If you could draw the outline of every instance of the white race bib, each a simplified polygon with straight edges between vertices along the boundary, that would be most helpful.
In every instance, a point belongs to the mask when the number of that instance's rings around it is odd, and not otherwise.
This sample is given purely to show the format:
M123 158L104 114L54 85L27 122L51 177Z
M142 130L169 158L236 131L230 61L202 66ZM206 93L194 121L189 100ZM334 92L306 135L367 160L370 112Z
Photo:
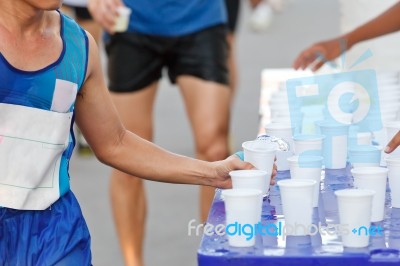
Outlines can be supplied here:
M42 210L47 208L59 198L59 174L61 157L68 145L72 113L60 113L34 108L16 105L0 103L0 206L10 208L24 210Z

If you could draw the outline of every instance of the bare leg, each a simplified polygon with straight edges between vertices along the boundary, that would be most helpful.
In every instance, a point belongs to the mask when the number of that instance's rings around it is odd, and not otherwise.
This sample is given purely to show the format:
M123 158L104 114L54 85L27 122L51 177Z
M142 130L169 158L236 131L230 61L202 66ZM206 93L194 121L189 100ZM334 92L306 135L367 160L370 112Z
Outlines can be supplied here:
M146 199L143 181L136 177L131 176L117 170L113 170L111 178L110 191L113 213L120 244L125 261L125 265L130 266L143 266L143 244L145 232L146 210ZM153 106L156 93L157 82L144 89L133 93L111 93L113 100L119 112L121 118L126 128L144 138L148 140L152 140L152 120Z
M232 96L231 98L233 99L236 93L238 75L237 72L236 57L235 52L236 54L235 47L235 37L234 35L231 31L227 36L227 40L229 48L228 59L228 64L227 62L228 67L229 77L229 87L231 88Z
M188 115L194 132L196 148L196 154L199 159L210 161L225 159L229 153L227 137L229 128L229 122L230 116L229 112L231 99L231 91L227 86L213 82L205 81L195 77L189 76L180 76L177 81L184 98ZM206 221L213 198L215 189L208 187L201 187L200 193L201 217L202 221Z

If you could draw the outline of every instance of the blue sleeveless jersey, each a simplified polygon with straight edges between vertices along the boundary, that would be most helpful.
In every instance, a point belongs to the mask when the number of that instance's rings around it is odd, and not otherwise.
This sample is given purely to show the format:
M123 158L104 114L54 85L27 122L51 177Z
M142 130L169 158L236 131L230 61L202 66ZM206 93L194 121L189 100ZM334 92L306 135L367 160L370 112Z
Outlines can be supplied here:
M5 177L0 176L0 190L2 186L5 191L21 187L28 190L36 191L57 184L58 194L55 199L47 200L53 202L70 190L68 167L75 143L72 127L73 123L73 115L76 96L80 89L85 79L88 60L88 39L85 31L81 28L70 18L60 13L61 21L61 36L63 43L63 50L57 61L50 65L37 71L24 71L17 69L10 64L0 52L0 105L7 110L11 110L6 118L0 116L0 122L4 124L2 119L16 127L21 126L10 122L15 109L25 108L30 113L39 113L45 111L51 116L69 113L71 117L67 125L64 125L66 130L66 137L62 144L62 151L52 164L52 170L58 173L49 173L58 180L49 178L49 182L35 186L27 181L27 184L20 184ZM16 132L16 128L11 136L7 136L7 128L2 128L0 124L0 155L3 141L5 146L7 141L26 140L22 137L14 137L25 132ZM50 141L31 138L25 141L30 141L26 146L41 143L43 150L50 150L59 148L60 144L54 143ZM8 167L15 161L24 158L10 158L11 155L3 158L10 161L4 166ZM0 201L0 206L14 208L13 202L8 206ZM32 171L32 179L40 180L41 176L35 177L35 171ZM48 134L50 140L52 134L51 127ZM32 136L41 134L33 131ZM27 209L36 209L36 207L27 207ZM41 206L37 209L42 209L47 206Z
M227 17L225 3L223 0L124 0L125 5L132 9L128 31L161 36L180 36L198 31L216 25L226 23Z

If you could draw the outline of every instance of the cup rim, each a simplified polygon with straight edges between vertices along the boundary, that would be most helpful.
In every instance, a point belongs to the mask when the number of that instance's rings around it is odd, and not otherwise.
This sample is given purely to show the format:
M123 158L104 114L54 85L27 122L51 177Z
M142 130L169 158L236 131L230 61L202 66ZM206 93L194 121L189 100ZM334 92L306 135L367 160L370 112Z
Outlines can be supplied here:
M129 7L124 6L121 6L117 7L117 12L121 15L130 15L132 11Z
M379 174L381 174L388 173L388 169L383 167L375 166L377 167L373 167L369 166L371 167L360 167L351 169L351 173L354 174L360 174L368 176Z
M354 153L371 152L381 152L383 148L382 146L368 145L358 145L354 146L350 146L348 149L348 151Z
M292 188L295 187L304 187L313 186L317 183L315 180L307 179L284 179L286 180L281 180L277 182L277 185L280 187Z
M271 144L269 148L269 145L268 148L264 149L257 149L250 147L245 147L247 143L248 144L250 143L261 142L262 144L262 141L253 140L249 140L242 143L242 148L247 150L250 151L257 153L271 153L276 152L277 149L276 146Z
M320 121L316 121L316 123L319 127L333 129L345 128L349 128L351 126L348 124L337 124L329 121L325 121L324 120Z
M228 197L247 197L260 196L263 194L262 190L258 189L237 188L236 188L231 188L233 189L226 189L221 191L221 195L226 199Z
M377 193L373 190L367 189L362 189L348 188L350 189L346 189L338 190L334 192L337 197L355 198L369 196L373 196Z
M395 156L391 155L385 158L386 163L392 164L391 163L395 164L399 164L400 166L400 156Z
M266 131L269 130L292 130L293 128L293 127L290 123L276 122L271 122L264 126L264 128ZM268 127L271 126L273 127Z
M235 177L243 177L264 176L264 175L268 176L268 172L264 170L254 169L249 169L247 170L234 170L229 172L229 176L234 177L231 175L235 175ZM248 175L251 174L255 174L251 176Z

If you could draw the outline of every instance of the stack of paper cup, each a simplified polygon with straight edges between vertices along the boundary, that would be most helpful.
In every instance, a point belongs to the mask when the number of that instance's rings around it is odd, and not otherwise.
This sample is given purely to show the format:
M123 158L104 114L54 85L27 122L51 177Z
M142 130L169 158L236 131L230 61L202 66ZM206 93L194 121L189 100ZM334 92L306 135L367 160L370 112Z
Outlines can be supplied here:
M326 138L322 135L314 135L298 134L293 137L295 155L309 155L322 156L322 145L323 139Z
M354 186L357 188L366 189L375 191L375 195L373 199L372 204L371 222L375 222L382 221L384 218L385 194L386 194L386 181L387 177L388 169L379 167L363 167L351 169L351 172L354 178Z
M315 180L299 179L288 179L286 180L282 180L277 183L280 189L283 212L285 219L285 223L286 235L309 235L311 231L313 203L313 191L316 184Z
M221 191L224 199L226 218L226 229L228 236L229 245L236 247L249 247L254 246L256 237L255 234L254 226L261 221L262 203L262 194L261 190L247 189L229 189ZM249 232L249 229L254 233L252 235L244 234L242 231ZM246 227L254 227L252 228L248 228Z
M290 151L283 151L277 150L276 153L276 160L277 170L280 171L284 171L289 170L289 167L287 162L287 158L293 155L293 142L292 140L293 128L290 124L286 123L271 123L265 126L265 132L267 135L274 136L280 138L284 140L288 143L290 147Z
M343 247L359 248L366 247L369 245L369 233L366 234L362 228L369 230L371 222L371 216L372 202L375 192L371 190L359 189L346 189L335 191L335 195L337 196L339 219L341 225L345 225L347 229L346 234L342 235Z
M381 159L381 155L382 147L378 146L368 145L357 145L359 146L353 146L348 149L349 160L354 168L361 167L379 167L380 165Z
M302 156L291 156L288 160L290 167L290 174L292 179L306 179L315 180L316 184L313 189L313 202L312 207L318 207L319 195L320 191L321 173L323 157L319 156L306 156L300 155Z
M271 121L276 121L274 120L280 121L280 119L285 119L290 118L292 122L299 126L301 125L301 116L298 116L299 113L300 115L300 106L297 102L293 102L289 104L288 96L287 95L286 90L281 90L272 96L268 103L268 104L270 108L271 117ZM293 113L292 110L298 108L299 112Z
M262 191L264 197L267 195L270 182L272 176L265 171L259 170L236 170L229 173L232 179L232 187L235 189L257 189Z
M293 114L291 112L290 116L280 117L278 116L272 117L270 122L273 123L279 123L288 124L292 126L294 133L298 133L302 132L303 115L304 114L300 111Z
M400 208L400 157L395 157L397 156L390 155L386 160L388 172L388 176L389 186L391 194L391 203L392 207L396 208Z
M324 121L317 124L320 128L321 132L325 137L323 141L323 153L325 168L330 169L342 169L346 167L347 161L347 152L348 130L349 126L348 125L333 123Z
M276 146L274 143L270 143L263 141L255 140L253 141L247 141L242 144L244 155L244 161L248 162L254 165L257 169L265 171L270 175L272 174L275 157L276 151Z

